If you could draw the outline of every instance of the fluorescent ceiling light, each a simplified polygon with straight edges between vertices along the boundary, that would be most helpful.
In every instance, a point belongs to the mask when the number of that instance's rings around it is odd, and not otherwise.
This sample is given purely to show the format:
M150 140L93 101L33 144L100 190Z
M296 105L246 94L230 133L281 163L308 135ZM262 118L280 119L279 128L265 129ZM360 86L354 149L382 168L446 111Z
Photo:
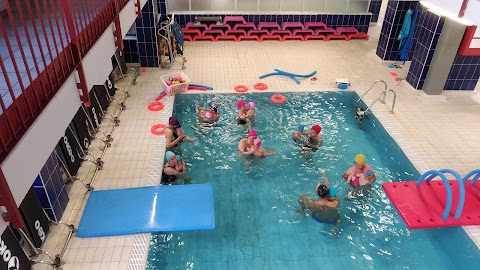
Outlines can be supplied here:
M465 18L459 18L458 15L444 9L433 4L429 2L424 1L420 1L421 4L427 8L432 12L440 16L444 16L449 18L455 21L468 26L474 25L474 23L469 20Z

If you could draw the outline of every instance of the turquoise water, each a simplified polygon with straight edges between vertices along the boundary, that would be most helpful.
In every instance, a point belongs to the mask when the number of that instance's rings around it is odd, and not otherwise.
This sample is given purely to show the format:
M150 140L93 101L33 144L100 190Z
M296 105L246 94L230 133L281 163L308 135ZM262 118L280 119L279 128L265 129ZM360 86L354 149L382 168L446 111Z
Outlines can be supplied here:
M176 95L173 115L179 117L188 135L197 137L197 141L193 143L184 143L181 150L194 183L213 183L216 226L215 230L153 235L146 269L375 269L478 269L480 262L480 252L461 228L423 230L409 231L380 187L382 182L414 180L420 175L375 118L371 117L359 127L354 118L354 103L359 96L351 92L323 93L286 93L287 102L280 106L270 103L271 94L237 95ZM332 225L318 223L310 217L304 217L295 212L299 196L303 193L315 198L315 184L323 179L318 170L326 170L331 183L337 188L340 201L341 221L337 228L337 233L332 235ZM272 147L279 154L262 159L241 158L237 152L237 142L244 137L246 130L236 124L236 103L239 98L255 102L257 118L255 128L267 149ZM373 184L372 190L361 194L352 194L340 178L343 172L351 166L356 153L364 153L368 163L376 170L377 182ZM309 127L317 123L321 124L324 143L321 149L310 156L302 155L290 137L300 123ZM196 128L195 104L205 105L213 101L217 103L222 114L218 126L211 128Z

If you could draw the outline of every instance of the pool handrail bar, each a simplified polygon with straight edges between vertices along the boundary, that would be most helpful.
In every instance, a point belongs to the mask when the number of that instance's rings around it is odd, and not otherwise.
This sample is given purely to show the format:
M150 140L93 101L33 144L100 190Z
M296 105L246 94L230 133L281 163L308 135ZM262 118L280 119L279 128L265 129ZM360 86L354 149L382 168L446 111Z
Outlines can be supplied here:
M447 194L447 198L444 213L443 211L442 219L445 220L447 219L452 205L452 191L449 183L448 180L445 175L441 172L437 170L431 170L429 171L428 171L418 178L418 179L416 183L417 188L424 180L428 182L432 179L437 176L440 176L445 186ZM428 181L427 177L429 177Z
M388 89L388 86L386 82L383 80L377 80L376 82L375 80L371 87L364 92L357 101L355 105L355 108L359 107L358 106L358 104L369 91L378 83L383 83L385 87L384 90L385 91L389 90Z

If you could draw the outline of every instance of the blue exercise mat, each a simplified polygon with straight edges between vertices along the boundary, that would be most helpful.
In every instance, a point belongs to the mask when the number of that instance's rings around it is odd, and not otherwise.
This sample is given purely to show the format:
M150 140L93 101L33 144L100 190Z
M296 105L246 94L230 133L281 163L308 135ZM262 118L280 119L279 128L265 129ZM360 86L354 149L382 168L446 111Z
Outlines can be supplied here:
M85 207L76 235L78 237L110 236L143 233L167 232L214 229L215 223L212 184L192 184L194 185L154 186L126 189L92 191Z

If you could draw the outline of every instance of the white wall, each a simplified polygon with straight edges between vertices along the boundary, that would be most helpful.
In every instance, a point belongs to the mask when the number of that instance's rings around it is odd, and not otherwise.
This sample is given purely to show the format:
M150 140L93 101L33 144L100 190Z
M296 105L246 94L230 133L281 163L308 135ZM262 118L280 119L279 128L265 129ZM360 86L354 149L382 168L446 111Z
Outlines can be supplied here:
M83 66L85 73L87 84L88 89L91 90L94 85L103 85L105 81L108 77L113 68L111 58L114 54L116 49L114 36L113 29L113 23L112 26L107 28L107 29L102 35L92 48L83 59Z
M75 76L72 74L17 145L1 166L14 197L18 206L22 201L42 168L79 108L81 103L76 85ZM116 50L114 42L113 29L113 22L92 48L83 60L87 83L90 90L94 84L103 84L112 70L111 58ZM120 12L120 20L123 33L125 35L129 28L134 22L136 18L134 4L135 0L131 0L124 9ZM0 218L0 234L2 234L8 224L4 220ZM147 1L143 0L142 7Z

